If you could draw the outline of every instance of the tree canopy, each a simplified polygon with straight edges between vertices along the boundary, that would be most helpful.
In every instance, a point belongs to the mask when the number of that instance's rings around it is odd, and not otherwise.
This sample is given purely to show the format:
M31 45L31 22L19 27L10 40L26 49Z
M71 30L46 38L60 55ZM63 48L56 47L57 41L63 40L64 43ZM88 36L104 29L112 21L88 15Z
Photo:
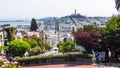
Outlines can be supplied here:
M90 25L86 25L82 28L80 28L77 30L78 31L74 33L74 34L76 41L77 45L81 45L81 46L85 47L85 48L87 52L91 52L92 48L93 50L94 48L99 46L99 41L98 41L101 37L102 30L100 30L102 29L95 26Z
M50 45L45 41L44 41L40 38L36 36L33 36L28 38L23 38L23 40L29 43L31 47L32 48L36 48L34 47L39 46L40 47L42 51L49 49L51 49L53 47Z
M15 39L14 30L14 28L13 27L10 27L2 29L7 33L8 42L9 41L11 41Z
M112 49L120 48L120 44L119 46L120 42L120 15L116 16L114 16L107 22L105 31L103 36L104 42L107 46L108 47L110 47Z

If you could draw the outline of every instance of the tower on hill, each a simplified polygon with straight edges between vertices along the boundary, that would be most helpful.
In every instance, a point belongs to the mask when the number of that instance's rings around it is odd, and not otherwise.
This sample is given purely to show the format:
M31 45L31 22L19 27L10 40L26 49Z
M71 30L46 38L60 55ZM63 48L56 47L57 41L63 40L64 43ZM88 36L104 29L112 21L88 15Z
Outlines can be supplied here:
M75 8L75 10L74 13L75 11L74 15L77 15L77 10Z

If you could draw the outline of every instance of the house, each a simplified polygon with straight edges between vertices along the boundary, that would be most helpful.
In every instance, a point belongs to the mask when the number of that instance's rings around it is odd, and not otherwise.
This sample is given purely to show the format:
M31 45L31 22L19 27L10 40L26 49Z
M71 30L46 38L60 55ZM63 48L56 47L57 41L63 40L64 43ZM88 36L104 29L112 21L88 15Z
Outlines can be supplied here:
M4 34L2 30L0 32L0 54L4 54L4 52L2 48L3 45L4 47Z
M3 31L0 31L0 46L4 46L4 36Z

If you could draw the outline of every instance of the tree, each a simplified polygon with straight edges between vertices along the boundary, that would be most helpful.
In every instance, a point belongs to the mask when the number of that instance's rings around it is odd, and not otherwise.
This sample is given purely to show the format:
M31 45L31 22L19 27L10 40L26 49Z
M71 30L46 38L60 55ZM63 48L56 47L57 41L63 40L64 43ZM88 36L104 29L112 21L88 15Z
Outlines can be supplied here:
M10 28L4 28L3 30L7 32L7 35L8 41L11 41L15 39L14 30L14 28L12 27L8 27Z
M75 50L75 44L73 42L69 41L64 41L66 42L59 42L57 45L59 49L60 52L71 52Z
M120 15L116 16L113 16L106 24L106 28L104 32L103 38L104 42L107 46L108 48L109 46L112 50L116 50L114 49L118 48L116 49L120 48L120 44L119 46L120 42Z
M32 48L36 47L38 45L36 40L29 38L23 38L23 40L29 43L31 47Z
M28 44L26 41L16 40L12 40L14 41L11 41L8 47L8 50L7 51L11 54L12 54L13 57L18 56L23 56L25 52L29 50L30 48L29 42Z
M48 43L44 41L40 38L36 36L33 36L29 38L23 38L24 41L28 42L31 46L31 48L36 48L34 47L39 46L43 52L45 48L46 49L51 49L52 47L52 46L48 44Z
M30 31L36 31L38 27L35 19L33 17L31 23Z
M44 41L40 38L36 36L33 36L30 38L36 41L38 46L42 48L42 50L47 49L51 49L53 47L50 45L45 41Z
M77 30L78 31L74 33L74 34L76 41L77 45L82 45L84 48L85 46L85 48L87 52L91 52L91 50L99 46L99 41L97 40L101 38L102 29L101 31L101 29L96 27L97 26L87 25L82 28L80 28Z
M36 44L41 47L42 49L43 47L42 41L43 41L40 37L34 36L33 36L30 38L34 40L38 43Z
M120 0L115 0L117 10L119 10L120 6Z

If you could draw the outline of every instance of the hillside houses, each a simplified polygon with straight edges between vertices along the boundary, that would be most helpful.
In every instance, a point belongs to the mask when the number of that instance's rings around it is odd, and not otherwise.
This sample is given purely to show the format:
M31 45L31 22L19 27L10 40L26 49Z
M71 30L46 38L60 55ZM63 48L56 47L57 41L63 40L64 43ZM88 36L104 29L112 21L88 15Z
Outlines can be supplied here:
M51 42L53 38L54 37L58 38L58 36L59 34L59 38L64 39L61 37L64 37L64 35L60 36L62 35L58 33L62 32L60 33L64 32L62 33L70 33L74 31L75 31L75 29L83 27L85 25L93 25L99 27L106 27L106 22L111 18L109 17L91 17L83 16L79 14L76 16L74 15L62 17L60 18L56 18L55 20L55 18L47 20L37 21L38 27L37 32L30 32L30 25L19 25L14 28L16 28L15 33L15 38L16 38L18 39L24 37L22 36L27 36L29 37L33 35L35 35L42 38L43 40L47 39L47 40L50 44ZM57 33L58 35L56 35ZM51 41L49 41L50 39Z
M84 26L85 25L94 25L100 27L105 27L106 26L106 22L111 18L108 17L87 17L83 18L63 18L59 19L59 31L62 32L69 31L67 32L72 32L73 30L73 28L79 28Z

